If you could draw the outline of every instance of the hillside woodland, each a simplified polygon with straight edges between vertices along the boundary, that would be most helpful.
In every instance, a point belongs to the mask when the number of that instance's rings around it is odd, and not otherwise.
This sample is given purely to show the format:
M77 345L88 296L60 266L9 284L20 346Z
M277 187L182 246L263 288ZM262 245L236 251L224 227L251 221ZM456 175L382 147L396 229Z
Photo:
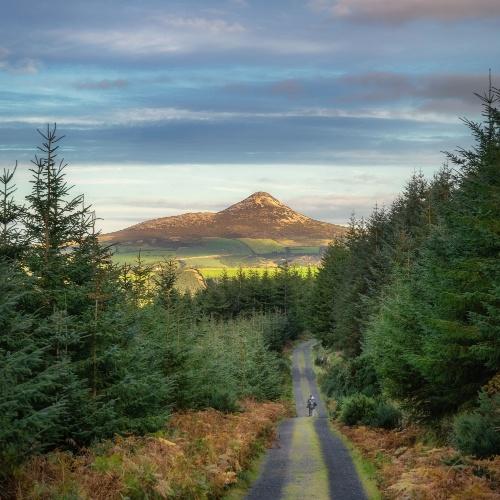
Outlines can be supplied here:
M235 481L235 473L251 454L252 440L242 443L244 435L261 436L249 422L266 429L285 411L276 403L287 393L288 365L282 348L304 332L310 331L324 345L317 358L323 390L331 399L332 415L347 425L389 429L422 425L443 445L452 445L465 456L488 458L500 452L500 331L500 261L500 133L499 90L492 88L483 98L483 123L468 122L475 145L447 155L447 164L430 180L416 172L391 207L377 207L367 220L352 219L346 236L328 247L318 273L299 273L285 263L273 272L244 272L207 280L207 287L193 295L179 293L175 287L178 271L176 261L165 261L153 268L139 259L135 264L117 265L112 262L112 248L100 244L93 209L67 184L64 161L59 156L60 137L54 125L41 132L41 145L31 167L31 191L22 203L15 197L15 168L2 174L0 188L0 496L14 496L21 491L42 499L56 496L47 483L60 481L59 495L92 492L97 470L117 480L110 498L150 491L163 498L186 492L201 499ZM211 472L220 466L221 449L215 438L218 425L227 442L238 442L240 463L223 477ZM160 473L162 456L177 446L183 448L169 484ZM137 458L147 448L155 459L147 463ZM203 470L203 480L193 481L193 470ZM211 428L199 436L201 421ZM119 478L108 471L121 470Z

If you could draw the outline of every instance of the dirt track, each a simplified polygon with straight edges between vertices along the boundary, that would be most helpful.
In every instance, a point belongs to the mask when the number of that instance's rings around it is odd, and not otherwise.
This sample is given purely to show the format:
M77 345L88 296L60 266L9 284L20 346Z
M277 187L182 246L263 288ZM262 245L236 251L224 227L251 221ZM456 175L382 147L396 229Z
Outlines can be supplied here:
M296 500L302 499L315 500L329 499L342 500L358 500L367 498L364 492L349 454L341 440L330 431L326 410L318 390L312 365L312 355L311 351L314 341L309 341L301 344L294 350L292 371L294 394L296 405L297 417L283 422L279 429L279 439L268 452L262 466L259 477L247 496L247 500L275 500L279 499ZM307 417L306 401L309 394L313 394L318 402L317 415L313 417Z

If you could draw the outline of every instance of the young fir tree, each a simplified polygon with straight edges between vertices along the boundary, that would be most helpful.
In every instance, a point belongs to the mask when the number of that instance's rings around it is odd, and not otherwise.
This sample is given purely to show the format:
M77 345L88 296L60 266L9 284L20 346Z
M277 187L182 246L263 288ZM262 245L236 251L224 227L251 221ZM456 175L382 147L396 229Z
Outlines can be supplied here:
M159 265L154 279L156 287L156 299L159 304L166 309L174 307L178 303L180 298L178 290L174 287L179 277L179 265L175 259L164 259Z
M14 259L20 256L22 252L26 247L26 243L23 232L20 226L24 212L24 207L18 204L14 198L14 194L17 189L13 181L17 166L17 161L15 167L11 170L6 168L0 176L0 258Z
M33 293L34 285L33 281L15 267L11 262L0 259L0 447L0 497L4 493L1 489L2 482L7 480L13 468L25 459L28 455L42 451L58 442L61 436L62 417L65 412L65 399L61 396L60 391L65 381L64 374L68 367L63 363L51 363L46 354L47 346L40 334L44 324L35 315L25 313L26 304Z
M118 432L155 430L164 419L168 406L169 382L162 369L161 352L148 343L140 312L141 308L151 301L149 276L141 262L131 270L135 273L130 293L121 286L116 267L112 263L110 250L100 245L93 212L85 205L83 196L71 197L71 188L66 182L64 161L57 159L61 137L57 135L56 126L40 133L44 141L34 161L32 190L27 199L28 204L25 219L26 232L32 244L24 256L24 263L32 275L36 286L30 310L35 311L43 325L38 334L41 341L47 344L46 355L49 363L67 365L66 380L59 394L65 401L65 411L61 425L61 440L80 444Z
M410 268L401 267L401 271L387 297L379 315L375 319L368 336L368 347L375 357L377 369L385 387L393 396L406 402L430 418L454 412L462 405L473 401L480 387L496 373L500 364L499 333L499 308L498 304L500 271L498 260L500 245L499 219L500 165L500 115L497 108L499 95L497 90L492 89L483 99L485 110L485 123L479 124L467 121L477 142L473 150L460 150L457 155L448 155L451 162L458 167L454 186L450 186L448 172L444 173L439 190L449 201L442 200L439 215Z

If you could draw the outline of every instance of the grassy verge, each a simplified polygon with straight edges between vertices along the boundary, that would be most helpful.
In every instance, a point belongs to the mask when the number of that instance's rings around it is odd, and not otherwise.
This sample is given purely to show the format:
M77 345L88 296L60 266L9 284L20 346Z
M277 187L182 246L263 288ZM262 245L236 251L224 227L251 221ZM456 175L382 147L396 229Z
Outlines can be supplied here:
M262 444L259 451L250 463L247 468L239 472L237 478L237 482L229 487L227 493L223 496L224 500L243 500L247 495L251 487L258 477L265 458L266 446Z
M56 452L33 458L18 471L15 488L17 498L35 498L40 499L71 498L100 500L130 498L187 498L200 499L220 497L227 492L229 487L245 476L244 471L255 466L253 460L261 454L266 444L273 441L276 423L288 413L287 405L282 403L260 403L245 401L242 413L226 414L213 410L175 414L166 425L164 430L153 435L144 437L121 437L99 444L77 455L66 452Z
M362 453L347 437L338 430L332 421L330 421L330 427L333 433L341 439L348 450L362 483L365 492L369 500L379 500L383 498L378 486L378 471L376 465L364 457Z

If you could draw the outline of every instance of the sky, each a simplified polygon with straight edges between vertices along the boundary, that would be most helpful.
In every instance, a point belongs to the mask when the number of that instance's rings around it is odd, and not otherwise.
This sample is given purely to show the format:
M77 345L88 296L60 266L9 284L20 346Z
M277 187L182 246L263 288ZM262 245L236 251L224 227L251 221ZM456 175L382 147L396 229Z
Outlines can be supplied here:
M116 230L147 219L192 211L219 210L257 191L267 191L307 216L344 224L352 213L366 217L375 205L389 204L416 170L431 176L445 161L444 153L471 144L470 133L459 118L478 119L481 109L474 92L484 93L491 68L494 84L500 71L499 0L141 0L2 0L0 18L0 168L18 164L18 196L28 193L30 161L40 140L35 129L56 121L64 138L61 152L67 162L68 181L94 205L102 230Z

